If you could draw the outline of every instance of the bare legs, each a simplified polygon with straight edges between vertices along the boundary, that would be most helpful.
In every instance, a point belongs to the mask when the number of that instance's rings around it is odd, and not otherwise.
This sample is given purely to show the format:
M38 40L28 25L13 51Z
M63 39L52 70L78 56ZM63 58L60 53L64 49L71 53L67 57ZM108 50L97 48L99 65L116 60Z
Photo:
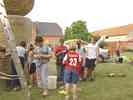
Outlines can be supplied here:
M65 95L65 100L70 100L70 96L71 90L72 92L72 94L73 100L77 100L77 84L72 84L72 90L71 89L71 84L66 83L68 84L65 85L66 97Z

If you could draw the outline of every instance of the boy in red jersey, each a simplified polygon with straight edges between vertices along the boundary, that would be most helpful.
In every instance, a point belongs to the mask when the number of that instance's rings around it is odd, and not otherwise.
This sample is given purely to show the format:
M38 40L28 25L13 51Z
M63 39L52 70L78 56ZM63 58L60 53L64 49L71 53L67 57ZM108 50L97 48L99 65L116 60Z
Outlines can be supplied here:
M66 54L63 60L63 64L65 64L64 79L66 94L65 99L68 100L69 100L70 96L71 86L72 84L73 90L72 89L73 95L73 100L77 100L77 94L76 96L77 92L77 85L79 78L78 72L77 70L78 66L81 61L81 59L79 53L78 53L74 50L76 50L76 47L71 47L67 53Z

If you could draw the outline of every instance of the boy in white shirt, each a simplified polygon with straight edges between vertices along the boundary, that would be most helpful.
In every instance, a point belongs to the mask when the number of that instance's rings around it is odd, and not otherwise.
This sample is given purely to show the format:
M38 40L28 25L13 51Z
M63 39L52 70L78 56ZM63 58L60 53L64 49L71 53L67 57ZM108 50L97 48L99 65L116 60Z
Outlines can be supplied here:
M19 57L21 64L23 68L23 70L25 65L26 59L26 42L25 41L21 41L19 45L16 47L17 53Z
M86 59L85 63L84 76L84 80L86 80L89 75L89 78L92 82L94 79L94 72L96 65L96 61L98 57L99 53L99 49L96 43L96 39L94 37L91 39L91 43L89 43L86 47Z

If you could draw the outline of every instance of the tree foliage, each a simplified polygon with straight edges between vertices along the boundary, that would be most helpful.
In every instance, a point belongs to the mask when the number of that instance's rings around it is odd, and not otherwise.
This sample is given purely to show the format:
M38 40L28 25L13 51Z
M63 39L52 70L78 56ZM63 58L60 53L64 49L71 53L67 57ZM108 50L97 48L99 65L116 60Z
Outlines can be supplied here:
M85 21L79 20L77 21L72 23L70 27L66 27L65 32L64 40L65 38L65 40L74 39L78 39L76 38L81 39L85 41L88 41L91 36L91 35L88 31L87 26Z

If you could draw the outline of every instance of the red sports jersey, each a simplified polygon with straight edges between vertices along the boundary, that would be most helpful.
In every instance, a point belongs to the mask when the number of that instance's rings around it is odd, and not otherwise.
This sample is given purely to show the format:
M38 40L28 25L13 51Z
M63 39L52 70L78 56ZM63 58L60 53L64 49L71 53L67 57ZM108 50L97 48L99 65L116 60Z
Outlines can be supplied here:
M79 64L79 60L80 58L78 53L74 51L69 51L66 55L64 59L65 67L65 68L69 69L76 68L76 70Z

